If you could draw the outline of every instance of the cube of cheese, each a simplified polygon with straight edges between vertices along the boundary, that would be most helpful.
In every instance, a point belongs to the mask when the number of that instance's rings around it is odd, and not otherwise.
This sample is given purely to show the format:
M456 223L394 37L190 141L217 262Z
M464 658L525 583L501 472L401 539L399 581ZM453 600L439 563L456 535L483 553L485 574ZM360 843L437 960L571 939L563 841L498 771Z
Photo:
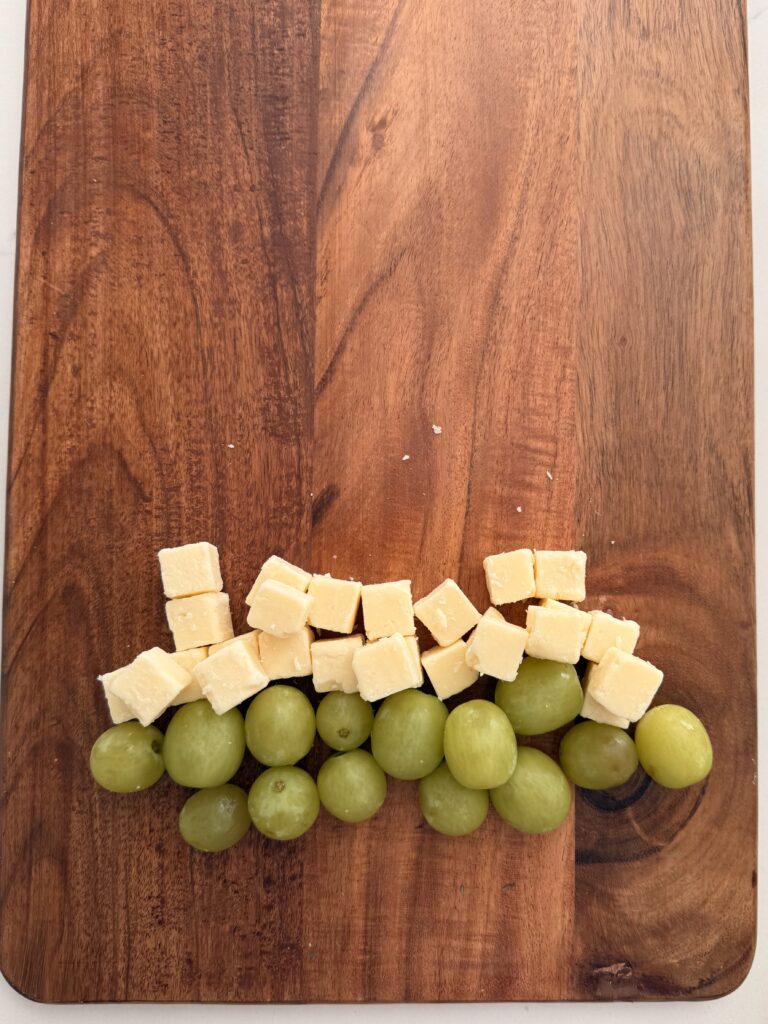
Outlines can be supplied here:
M166 597L170 599L190 596L208 592L217 592L222 590L223 584L220 568L218 550L214 545L206 542L199 542L172 548L161 549L158 553L164 592Z
M99 680L102 684L111 720L115 724L119 724L133 719L136 717L122 700L115 695L111 693L109 688L113 679L125 669L119 669L112 672L106 673L98 677Z
M209 648L203 647L170 653L173 660L192 674L194 667L204 660L208 655ZM193 676L188 686L170 703L172 707L202 699L203 695L199 683Z
M452 579L447 579L428 595L415 603L414 608L415 615L429 630L440 646L449 646L466 634L480 619L480 613Z
M205 593L199 595L171 600L166 603L166 612L168 624L173 634L174 642L177 651L206 646L231 638L233 631L228 594L222 593Z
M399 633L404 636L415 635L415 623L410 579L397 581L366 585L362 589L362 603L365 632L370 641Z
M243 634L238 635L221 642L211 645L207 648L209 656L244 636L257 637L261 633L257 629Z
M587 636L592 623L591 615L587 612L575 607L571 604L550 598L541 600L540 605L546 608L563 610L580 617L581 626Z
M363 637L359 634L324 640L317 640L312 643L310 649L312 665L313 685L317 693L336 691L352 693L357 691L357 679L353 670L352 661L354 653L363 646Z
M421 653L418 639L416 635L405 636L406 644L410 652L416 666L420 678L423 683L423 674L421 662Z
M436 646L425 652L421 657L422 664L438 697L444 700L467 689L478 679L480 673L467 662L468 644L461 639L446 647Z
M526 653L533 657L566 663L574 664L579 660L589 624L589 616L569 606L557 604L556 606L530 605L527 610L526 625L529 634L526 646Z
M535 584L535 596L539 598L550 598L576 602L583 601L586 595L585 577L586 571L586 553L582 551L535 551L534 556Z
M534 557L532 549L519 549L486 557L483 562L488 590L492 604L498 605L520 601L533 597L535 593L534 564Z
M312 577L310 573L292 564L279 556L272 555L264 563L245 601L248 606L252 605L256 594L262 583L269 579L276 580L301 591L306 592Z
M306 626L313 602L312 597L296 588L274 579L267 579L259 588L254 597L247 619L248 624L255 629L262 630L274 636L283 637L299 632Z
M354 629L360 604L362 584L356 581L337 579L328 574L313 576L309 584L308 593L313 601L309 616L309 624L315 628L346 634L350 634Z
M262 666L270 680L282 679L306 676L312 674L311 650L314 634L310 628L306 627L299 632L287 637L276 637L264 632L259 634L259 653Z
M588 613L592 619L582 653L583 657L594 662L599 662L609 647L615 647L630 654L634 652L640 631L639 623L631 620L618 619L611 615L599 610L593 610Z
M600 723L614 726L620 728L625 729L629 727L630 723L628 719L620 716L615 715L597 702L591 694L588 687L585 687L584 692L583 704L580 713L581 717Z
M610 712L632 722L638 721L648 708L663 680L663 672L650 663L612 646L607 650L599 663L590 665L585 676L585 686L592 697Z
M401 633L394 636L372 641L355 651L352 662L360 696L370 702L378 700L405 689L419 687L423 681L422 673L414 663L412 652Z
M203 694L211 704L216 714L221 715L266 687L269 679L260 662L257 637L253 634L246 634L235 639L200 663L192 672L198 682Z
M483 616L471 636L467 646L466 657L468 666L482 674L509 681L515 679L524 654L528 636L527 631L504 620L499 621L499 613L494 609L489 609Z
M146 726L159 717L192 680L189 672L175 662L169 654L159 648L155 647L138 655L130 665L110 675L109 692L121 702L142 725Z

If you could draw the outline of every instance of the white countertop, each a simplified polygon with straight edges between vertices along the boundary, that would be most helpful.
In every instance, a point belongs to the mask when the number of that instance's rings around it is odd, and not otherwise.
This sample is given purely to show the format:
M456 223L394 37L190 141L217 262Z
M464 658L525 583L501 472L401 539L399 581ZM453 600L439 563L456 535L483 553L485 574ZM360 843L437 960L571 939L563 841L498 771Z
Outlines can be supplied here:
M676 1022L760 1024L768 1020L768 847L768 647L768 621L764 610L768 601L768 410L764 401L757 404L757 474L758 686L760 792L759 917L757 955L749 977L735 993L718 1001L701 1003L557 1004L410 1006L407 1021L448 1024L466 1019L470 1012L477 1024L490 1024L523 1016L533 1024L597 1022ZM0 521L4 521L5 484L10 372L12 299L15 252L17 186L26 0L0 0ZM233 1024L256 1021L290 1024L308 1021L338 1024L365 1020L366 1024L395 1021L404 1011L396 1006L249 1007L160 1006L147 1004L68 1006L48 1006L24 1000L0 977L0 1023L29 1024L40 1022L113 1022L147 1024L152 1021L189 1024L213 1018ZM755 303L756 394L768 394L768 0L749 0Z

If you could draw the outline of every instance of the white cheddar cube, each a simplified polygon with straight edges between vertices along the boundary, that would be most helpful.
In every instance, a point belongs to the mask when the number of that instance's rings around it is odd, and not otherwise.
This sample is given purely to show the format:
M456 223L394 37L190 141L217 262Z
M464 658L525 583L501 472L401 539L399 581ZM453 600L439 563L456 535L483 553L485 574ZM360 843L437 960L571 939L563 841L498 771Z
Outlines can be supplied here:
M306 592L312 578L311 574L276 555L272 555L264 563L245 601L248 606L252 605L256 594L262 583L269 579L276 580L301 591Z
M170 654L174 661L192 674L194 668L208 656L209 648L203 647L176 652ZM172 707L202 699L203 695L198 681L193 676L191 681L171 703Z
M216 714L221 715L266 687L269 679L260 662L257 637L253 634L246 634L235 639L196 666L192 674L199 683L203 694L208 700Z
M489 609L480 620L467 645L466 658L468 666L482 674L509 681L515 679L525 651L528 635L526 630L504 620L499 621L499 613L494 609Z
M499 605L521 601L533 597L535 593L534 558L532 549L519 549L486 557L483 562L487 587L492 604Z
M613 714L634 722L639 720L647 710L663 680L663 673L651 663L613 647L608 649L599 663L590 665L585 676L585 685L590 694L596 701Z
M352 661L360 695L365 700L370 702L378 700L400 691L421 686L423 679L422 674L415 664L412 651L401 634L396 634L392 636L369 642L355 652Z
M360 605L362 584L356 581L337 579L327 574L313 576L308 588L308 593L313 601L309 616L309 624L315 628L350 635L354 629Z
M255 630L246 633L235 636L219 643L213 644L208 647L208 656L223 648L244 636L257 637L261 631Z
M262 583L254 597L247 619L248 624L254 628L268 633L274 636L283 637L299 632L306 626L313 602L312 597L296 588L274 579L269 579Z
M421 662L421 655L418 637L415 635L405 636L405 641L413 659L420 677L423 683L423 674Z
M583 601L586 596L586 553L582 551L535 551L534 556L535 584L535 596L539 598L550 598L578 602Z
M415 635L415 623L410 579L397 581L366 585L362 589L362 604L365 633L369 640L379 639L399 633L404 636Z
M443 701L467 689L479 678L479 672L467 662L467 643L461 639L448 646L442 647L438 645L427 651L421 657L421 663L438 697Z
M589 615L578 610L559 603L555 606L531 605L527 608L526 627L529 633L525 652L532 657L565 663L574 664L579 660L589 624Z
M169 654L159 648L155 647L138 655L130 665L113 674L109 684L109 692L123 703L140 723L146 726L159 717L192 680L189 672L175 662Z
M310 648L312 667L313 685L317 693L336 691L352 693L357 691L357 679L354 673L352 662L354 653L363 646L363 637L359 634L350 636L314 641Z
M310 628L305 627L300 632L287 637L276 637L264 632L259 634L259 653L262 666L270 680L308 676L312 674L311 645L315 637Z
M115 724L120 724L133 719L136 717L122 700L112 693L109 688L112 682L124 669L119 669L112 672L106 673L98 677L99 680L102 684L111 720Z
M176 652L214 644L232 637L233 631L228 594L222 593L205 593L199 595L171 600L166 603L166 612L168 624L173 634Z
M165 548L158 551L164 593L168 599L186 597L203 593L222 591L223 584L217 547L207 542L199 542L172 548Z
M615 715L609 711L596 701L589 691L589 687L584 687L584 693L583 704L580 713L582 717L599 723L613 726L624 729L628 728L630 724L629 719Z
M582 653L583 657L593 662L599 662L609 647L615 647L630 654L634 653L635 647L639 638L640 628L638 623L632 620L618 619L611 615L602 611L595 610L589 612L591 619L590 626Z
M449 646L466 634L480 619L480 613L452 579L447 579L428 595L415 603L414 608L415 615L427 628L440 646Z

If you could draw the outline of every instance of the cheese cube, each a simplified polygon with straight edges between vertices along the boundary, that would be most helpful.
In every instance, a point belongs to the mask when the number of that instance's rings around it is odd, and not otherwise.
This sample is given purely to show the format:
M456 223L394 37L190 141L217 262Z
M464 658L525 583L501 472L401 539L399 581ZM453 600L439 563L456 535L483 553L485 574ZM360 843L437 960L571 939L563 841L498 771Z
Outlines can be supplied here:
M173 634L174 642L177 652L213 644L233 637L233 630L228 595L224 593L205 593L199 595L171 600L166 603L166 612L168 624Z
M609 647L615 647L629 654L633 653L639 636L640 628L638 623L632 620L618 619L602 611L595 610L589 612L591 619L590 626L582 653L583 657L593 662L599 662Z
M640 719L651 703L663 679L663 672L650 663L612 646L606 652L599 663L590 665L585 676L585 684L591 696L600 704L613 714L634 722Z
M313 602L312 597L296 588L274 579L269 579L262 583L254 597L247 619L248 624L255 629L262 630L274 636L283 637L299 632L306 626Z
M221 715L266 687L269 679L260 662L257 637L253 634L246 634L235 639L200 663L192 672L199 684L203 694L210 702L216 714Z
M479 620L481 615L452 579L447 579L428 595L415 603L414 608L415 615L429 630L440 646L449 646L466 634Z
M572 664L578 662L589 625L589 615L565 605L556 606L530 605L527 610L526 625L529 634L526 646L526 653L533 657Z
M173 660L192 674L194 667L208 656L209 648L204 647L170 653ZM172 707L202 699L203 695L199 683L193 676L191 682L178 695L171 703Z
M586 569L586 554L582 551L535 551L534 556L535 582L535 596L539 598L550 598L576 602L583 601L586 595L585 579Z
M467 662L467 643L461 639L448 646L442 647L438 645L427 651L421 657L421 662L438 697L444 700L467 689L478 679L480 673Z
M600 723L614 726L620 728L627 729L630 724L629 719L615 715L597 702L591 694L588 687L585 687L584 692L583 704L580 713L581 717Z
M478 673L509 681L515 679L525 651L528 635L526 630L503 620L499 621L499 613L494 609L489 609L483 616L471 636L467 646L466 655L467 664Z
M519 549L486 557L483 562L487 587L492 604L498 605L520 601L533 597L535 593L534 566L534 557L532 549Z
M337 579L327 575L314 575L308 586L308 593L313 601L309 616L309 624L318 629L328 630L339 633L350 634L354 628L360 604L362 584L355 581Z
M310 649L312 665L313 685L317 693L336 691L352 693L357 691L357 679L353 670L352 661L354 653L363 646L363 637L359 633L353 636L313 641Z
M158 551L163 587L165 596L170 599L190 596L208 592L217 592L222 590L223 584L220 568L218 550L214 545L206 542L199 542L172 548L165 548Z
M308 676L312 673L311 650L314 635L311 629L305 627L301 631L288 637L280 638L263 632L259 634L259 653L262 666L270 680Z
M546 598L540 602L541 606L546 608L563 610L580 617L581 627L587 636L592 623L592 619L590 613L586 612L567 603L550 598Z
M192 680L189 672L175 662L169 654L159 648L155 647L138 655L130 665L110 675L109 692L120 700L131 713L142 725L147 726L161 714Z
M208 652L208 656L225 647L244 636L257 637L261 633L257 629L228 639L224 641L211 645L207 648Z
M103 686L105 698L107 702L109 714L111 719L114 724L119 724L133 719L136 717L122 700L110 692L109 688L113 679L125 669L119 669L112 672L106 673L98 677Z
M401 633L389 637L370 642L355 651L352 661L360 695L365 700L370 702L378 700L405 689L419 687L423 681L422 673L415 665L412 652Z
M362 588L362 603L365 632L370 641L399 633L404 636L415 635L415 624L410 580L399 581L367 585Z
M421 661L421 655L418 637L415 635L411 635L404 638L418 671L420 679L423 681L423 675Z
M269 579L276 580L301 591L306 592L312 577L310 573L292 564L279 556L272 555L264 563L245 601L248 606L252 605L256 594L262 583Z
M495 621L504 623L507 621L502 613L500 613L495 607L490 607L484 612L483 617Z

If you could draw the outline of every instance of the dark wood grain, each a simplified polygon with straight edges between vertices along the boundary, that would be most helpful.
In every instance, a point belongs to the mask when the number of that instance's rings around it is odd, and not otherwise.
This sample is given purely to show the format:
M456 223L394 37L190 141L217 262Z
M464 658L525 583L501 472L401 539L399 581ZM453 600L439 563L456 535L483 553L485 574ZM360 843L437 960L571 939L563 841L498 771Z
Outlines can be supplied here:
M32 0L27 63L4 618L0 867L0 967L23 993L44 1000L293 1001L705 998L728 992L746 975L754 948L756 808L750 240L744 11L737 5L498 0L481 5L379 0L51 5ZM436 836L420 824L413 785L392 782L386 807L368 824L350 829L327 817L289 849L252 837L224 855L205 858L178 842L174 821L185 795L167 781L138 798L97 792L86 769L91 740L108 724L94 676L156 642L167 643L154 550L204 536L218 544L238 626L244 627L242 600L263 557L273 549L314 569L376 580L410 576L419 595L450 574L483 604L482 556L510 546L586 546L591 604L640 619L643 654L666 669L665 698L693 706L712 730L717 767L705 786L670 794L639 775L618 793L579 795L570 821L554 835L522 839L493 818L465 841Z

